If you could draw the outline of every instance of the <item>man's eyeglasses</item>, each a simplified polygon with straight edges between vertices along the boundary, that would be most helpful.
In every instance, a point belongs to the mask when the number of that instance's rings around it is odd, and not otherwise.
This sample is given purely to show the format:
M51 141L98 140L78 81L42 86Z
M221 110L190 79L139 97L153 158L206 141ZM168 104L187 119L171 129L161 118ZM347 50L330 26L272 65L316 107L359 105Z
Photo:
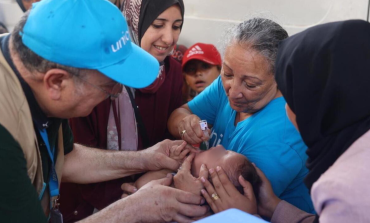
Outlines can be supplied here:
M74 74L70 72L73 75L78 78L82 81L88 84L94 88L99 90L103 92L107 95L106 99L109 98L111 98L113 100L119 97L119 95L122 91L123 87L123 85L117 82L115 84L112 88L111 92L109 92L101 87L91 83L86 80L82 78L81 78L79 74Z

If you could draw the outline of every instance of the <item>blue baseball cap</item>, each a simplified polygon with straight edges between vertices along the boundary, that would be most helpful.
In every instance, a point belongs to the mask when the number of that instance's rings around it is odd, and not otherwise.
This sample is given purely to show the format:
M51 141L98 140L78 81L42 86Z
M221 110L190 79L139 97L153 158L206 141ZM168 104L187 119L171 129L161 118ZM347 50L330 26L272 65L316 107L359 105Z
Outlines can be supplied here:
M31 50L38 55L50 61L63 65L72 67L97 70L108 77L127 86L137 88L142 88L151 84L156 78L159 72L159 62L147 52L131 42L131 39L126 21L122 14L117 7L107 0L44 0L33 4L31 11L21 34L23 43Z

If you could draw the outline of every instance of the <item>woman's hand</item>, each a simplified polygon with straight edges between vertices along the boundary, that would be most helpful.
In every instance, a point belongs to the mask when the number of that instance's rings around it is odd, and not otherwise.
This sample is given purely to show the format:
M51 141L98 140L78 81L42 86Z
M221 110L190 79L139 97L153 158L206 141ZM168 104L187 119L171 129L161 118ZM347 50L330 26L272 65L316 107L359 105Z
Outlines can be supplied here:
M262 216L264 216L270 219L271 219L274 212L277 206L281 200L274 193L271 184L262 171L253 164L255 166L256 170L262 181L259 192L259 196L258 213Z
M193 145L201 143L202 141L206 141L209 140L209 137L205 136L200 126L199 121L201 121L199 117L195 115L189 115L187 116L181 120L178 126L178 131L182 139L189 143L189 144Z
M244 195L241 194L230 181L228 177L225 173L222 168L218 166L215 171L214 169L210 169L209 172L212 179L213 185L205 178L200 178L206 190L202 189L202 193L212 210L216 213L231 208L236 208L251 214L257 214L257 208L256 199L254 195L252 185L248 181L244 180L242 176L239 177L239 181L244 189Z
M192 153L185 159L182 165L175 176L174 177L174 184L175 188L185 191L190 192L194 194L199 195L201 194L201 189L203 188L203 184L201 182L199 178L195 178L190 172L193 159L195 155L195 154ZM200 177L208 178L208 172L204 164L203 164L199 173Z

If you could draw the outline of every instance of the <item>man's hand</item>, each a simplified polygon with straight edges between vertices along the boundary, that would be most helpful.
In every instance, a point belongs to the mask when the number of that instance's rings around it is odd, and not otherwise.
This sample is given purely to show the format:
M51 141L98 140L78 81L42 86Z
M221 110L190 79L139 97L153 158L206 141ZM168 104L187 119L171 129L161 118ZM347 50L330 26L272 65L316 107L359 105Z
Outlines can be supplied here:
M213 185L205 178L200 178L206 190L202 189L202 193L205 198L212 209L216 213L231 208L236 208L242 210L251 214L257 214L257 206L256 201L251 184L243 179L240 175L239 180L244 189L244 196L239 192L231 182L221 167L217 167L217 172L213 169L209 170L212 180Z
M170 140L165 140L161 142L160 142L153 146L147 149L140 151L140 153L144 167L142 168L145 170L156 170L165 169L176 170L179 168L180 164L174 159L170 158L170 152L173 146L179 146L184 142L181 140L172 141ZM193 152L197 152L196 149L195 149L190 146L186 145L186 148L190 150L189 151Z
M89 217L79 222L83 223L107 223L130 222L151 222L166 222L175 221L181 223L186 223L194 221L190 218L204 216L207 212L209 208L205 206L199 206L204 203L204 198L190 193L173 188L167 186L171 184L172 179L172 175L168 174L166 178L152 181L130 196L119 200Z
M189 146L186 145L188 144L184 141L183 143L178 146L172 146L171 150L170 151L170 158L174 159L175 160L181 165L183 162L186 156L187 155L188 155L190 151Z
M209 140L209 137L206 137L201 129L199 122L200 121L201 121L199 117L193 114L185 117L180 121L177 127L181 138L187 142L192 145L202 143L200 142L205 141Z
M133 204L137 207L138 213L137 213L140 218L137 222L167 222L171 221L182 222L192 222L191 217L203 216L209 208L199 205L204 203L204 199L197 195L191 193L168 187L171 183L172 179L172 175L168 173L167 177L159 180L151 181L134 194L124 199L130 199Z
M203 185L201 181L200 182L200 177L208 178L208 171L203 163L199 174L200 176L199 178L195 178L191 173L190 171L191 169L191 165L194 158L195 154L190 154L185 160L177 173L174 177L174 184L175 188L185 191L187 191L197 195L201 195L201 189L203 189Z

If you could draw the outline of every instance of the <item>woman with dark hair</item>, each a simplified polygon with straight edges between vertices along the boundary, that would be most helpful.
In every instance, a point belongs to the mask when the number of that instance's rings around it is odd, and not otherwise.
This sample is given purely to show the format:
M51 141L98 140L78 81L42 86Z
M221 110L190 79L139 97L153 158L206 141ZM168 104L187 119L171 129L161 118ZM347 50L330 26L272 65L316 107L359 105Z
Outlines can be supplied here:
M310 191L317 215L308 214L288 203L277 198L273 192L267 179L260 173L264 181L260 191L258 208L259 214L270 218L273 223L319 222L326 223L370 222L370 193L368 176L370 172L369 162L370 158L370 96L369 92L370 78L370 23L359 20L330 23L310 28L283 41L279 48L277 60L276 79L278 86L287 102L286 108L288 117L300 132L301 136L308 147L307 152L308 156L307 165L309 172L304 181ZM225 201L229 199L234 200L244 197L235 193L233 197L219 197ZM213 189L208 184L207 192L212 193ZM244 206L255 205L245 201ZM217 180L217 174L213 174L213 179ZM246 190L250 190L246 182Z
M121 0L120 7L128 22L132 41L148 52L157 59L161 66L156 80L148 87L141 89L124 88L116 100L107 99L97 106L90 115L84 118L71 119L70 123L74 136L75 142L96 148L126 151L134 151L147 148L165 139L172 138L167 129L167 121L172 111L182 105L182 90L183 80L181 66L171 55L173 49L177 42L182 28L184 15L184 5L182 0ZM83 185L71 184L62 184L61 209L67 222L81 219L92 213L94 209L99 210L120 198L122 194L121 184L125 182L132 182L135 177L125 177L127 178L96 184Z
M220 77L191 101L173 112L169 121L169 127L172 134L183 139L189 143L195 144L207 139L200 128L199 121L206 120L213 125L211 137L209 142L209 146L223 145L226 149L235 151L244 155L266 173L267 178L271 181L274 191L280 198L288 201L308 212L313 212L312 202L307 189L302 182L308 171L304 164L307 158L305 145L298 132L286 117L285 108L285 101L278 88L274 77L275 61L279 42L288 37L287 32L278 24L268 19L260 18L254 18L241 23L229 31L229 34L225 41L225 50Z
M172 111L182 105L182 87L183 83L181 67L178 63L171 55L173 50L177 43L183 25L184 13L184 5L182 0L122 0L123 13L126 17L131 31L131 35L134 42L157 59L161 66L158 76L155 82L146 88L135 90L135 102L138 107L139 113L135 113L138 122L139 142L139 149L145 148L158 142L172 137L167 128L167 121ZM142 122L138 121L138 116L141 116Z

